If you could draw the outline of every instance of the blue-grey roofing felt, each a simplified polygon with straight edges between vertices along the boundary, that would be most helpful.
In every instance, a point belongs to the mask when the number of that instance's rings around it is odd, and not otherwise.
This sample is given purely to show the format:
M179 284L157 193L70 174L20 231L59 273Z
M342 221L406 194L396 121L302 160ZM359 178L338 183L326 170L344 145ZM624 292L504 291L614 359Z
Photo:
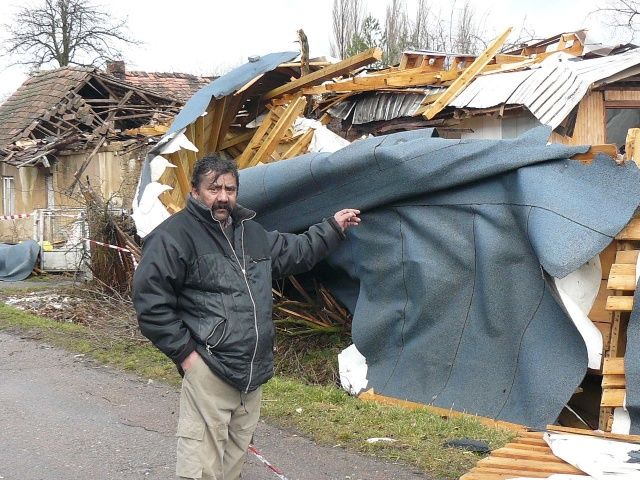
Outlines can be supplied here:
M255 61L244 64L216 79L206 86L197 91L188 101L176 117L167 133L178 132L193 122L205 112L212 98L220 98L233 93L257 76L274 69L281 64L292 60L298 56L299 52L281 52L264 55Z
M537 427L553 423L587 371L587 352L581 336L557 301L547 275L563 277L600 252L625 225L640 202L640 172L634 164L617 166L607 157L597 157L590 166L566 159L587 148L545 144L551 131L541 126L514 140L453 140L432 137L433 130L420 130L361 140L333 154L314 154L241 171L240 203L258 211L258 219L268 230L299 231L344 207L354 207L363 210L361 226L349 230L344 244L327 261L329 268L319 268L325 282L353 313L353 341L368 361L370 386L383 394Z
M197 120L206 110L212 98L220 98L234 93L256 77L274 69L280 64L293 60L298 56L298 52L280 52L278 53L271 53L258 58L258 60L244 64L221 76L196 92L187 102L173 121L168 131L158 143L146 156L142 167L138 190L137 198L141 199L145 188L151 182L150 162L160 151L163 146L178 132Z
M27 240L16 245L0 244L0 281L14 282L24 280L30 276L36 263L41 248L35 240Z

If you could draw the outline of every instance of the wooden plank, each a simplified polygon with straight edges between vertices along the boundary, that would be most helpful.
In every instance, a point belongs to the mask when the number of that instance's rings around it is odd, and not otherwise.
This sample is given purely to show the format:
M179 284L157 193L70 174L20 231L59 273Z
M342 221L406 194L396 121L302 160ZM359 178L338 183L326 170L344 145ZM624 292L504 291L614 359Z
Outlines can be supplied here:
M617 242L613 241L601 252L600 251L599 257L602 269L602 279L607 279L611 268L612 264L617 263L629 263L627 262L616 262Z
M516 449L505 447L491 451L491 457L503 457L508 458L530 460L554 463L565 463L564 461L556 456L551 452L529 451L522 449Z
M241 132L235 132L227 133L225 140L221 142L219 146L219 150L225 150L230 147L246 142L250 141L254 135L256 131L255 129L247 129L247 131Z
M605 357L603 364L603 372L606 376L608 374L615 375L624 375L624 357Z
M459 480L506 480L521 477L544 478L548 478L550 474L542 472L521 472L517 471L507 472L503 470L489 469L483 469L475 470L474 470L461 476Z
M614 263L611 267L610 271L610 275L636 275L636 264L620 264Z
M295 120L303 111L306 105L306 98L301 96L288 106L286 110L263 141L261 146L255 154L249 161L248 166L254 166L261 162L267 160L268 156L275 151L276 147L286 132L292 125Z
M610 157L615 160L617 157L618 150L615 144L602 144L598 145L592 145L586 153L582 154L577 154L571 157L571 159L580 161L584 163L590 163L597 155L602 154L606 155Z
M616 237L616 239L621 240L640 240L640 218L633 218L625 227Z
M516 470L526 472L542 472L547 473L582 474L583 472L570 464L564 463L555 463L530 460L503 458L490 456L479 461L477 466L482 466L499 469L512 470Z
M292 158L306 152L315 132L316 131L312 129L310 129L302 135L293 144L282 156L283 159L287 159Z
M515 442L511 442L504 446L512 449L517 449L529 451L542 452L546 452L548 453L552 451L549 446L545 442L545 445L537 445L523 444Z
M453 83L432 105L423 116L429 120L431 120L455 98L482 70L491 60L498 51L511 32L512 28L508 28L505 32L496 39L483 53L479 55L473 63L461 73L461 74Z
M627 263L636 264L640 250L620 250L616 252L615 263Z
M636 165L640 166L640 128L630 128L627 133L625 145L625 158L628 162L630 160L636 162Z
M636 287L636 279L635 275L625 275L611 274L608 280L607 287L610 290L633 291Z
M602 388L605 389L626 388L626 384L625 375L604 375L602 381Z
M285 94L292 93L300 90L305 87L319 84L326 80L339 76L366 65L382 60L382 50L377 47L365 51L336 63L289 82L266 93L263 98L266 100Z
M542 437L538 438L522 438L520 437L515 440L514 441L513 443L523 444L524 445L528 445L547 446L547 444Z
M629 312L632 310L634 297L632 296L607 296L606 307L605 307L607 311L622 311Z
M271 109L266 115L247 146L240 157L236 158L238 168L245 168L248 164L250 159L259 147L268 131L276 121L274 112Z
M222 150L221 145L236 117L251 92L249 91L243 91L242 93L238 92L229 98L229 96L225 106L225 111L221 121L218 143L215 151L219 151Z
M599 289L596 298L592 307L587 316L594 322L603 322L610 323L610 313L606 309L606 304L608 296L611 292L607 290L607 280L601 280Z
M383 404L396 406L412 410L419 409L425 409L431 412L446 418L451 417L461 417L472 418L482 424L496 428L503 428L521 433L526 432L526 426L465 413L449 409L393 398L378 394L377 395L372 387L358 396L360 400L376 402ZM539 439L531 438L531 442L537 442ZM539 441L545 442L541 437Z
M601 407L622 407L624 403L624 398L626 393L626 389L607 389L603 390L601 402Z
M230 103L229 96L216 100L207 116L209 117L209 121L205 123L205 136L206 138L204 155L218 151L218 146L221 140L224 139L224 135L221 136L221 131L222 121L226 111Z

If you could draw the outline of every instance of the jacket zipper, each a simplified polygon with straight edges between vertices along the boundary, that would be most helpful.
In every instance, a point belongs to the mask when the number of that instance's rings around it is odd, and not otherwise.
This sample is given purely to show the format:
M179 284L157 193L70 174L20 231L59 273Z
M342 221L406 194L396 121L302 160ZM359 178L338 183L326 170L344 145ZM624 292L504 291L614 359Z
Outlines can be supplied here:
M222 340L224 337L225 332L227 327L227 322L225 321L220 321L213 329L209 336L207 338L205 342L207 352L211 355L212 353L212 349L216 347ZM219 326L223 324L224 323L223 331L221 336L219 340L213 345L209 345L209 340L212 338Z
M259 339L259 335L257 321L257 311L256 306L248 281L246 274L246 257L244 247L244 222L254 217L255 213L252 217L241 220L241 244L243 259L243 264L241 264L234 248L230 240L226 234L222 225L211 213L211 218L217 222L234 255L236 261L241 269L253 308L254 318L254 327L256 335L256 340L253 354L250 366L249 380L245 389L245 393L249 393L249 388L251 384L253 373L253 366L257 352L257 350Z

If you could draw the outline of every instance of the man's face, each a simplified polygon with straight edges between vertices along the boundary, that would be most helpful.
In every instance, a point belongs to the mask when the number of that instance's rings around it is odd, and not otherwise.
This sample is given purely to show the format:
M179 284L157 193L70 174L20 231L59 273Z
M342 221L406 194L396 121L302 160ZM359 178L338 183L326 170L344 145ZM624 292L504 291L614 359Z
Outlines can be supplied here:
M237 202L237 181L233 174L229 173L220 175L216 178L216 172L209 172L203 176L198 188L192 188L192 196L210 208L215 219L221 222L226 222Z

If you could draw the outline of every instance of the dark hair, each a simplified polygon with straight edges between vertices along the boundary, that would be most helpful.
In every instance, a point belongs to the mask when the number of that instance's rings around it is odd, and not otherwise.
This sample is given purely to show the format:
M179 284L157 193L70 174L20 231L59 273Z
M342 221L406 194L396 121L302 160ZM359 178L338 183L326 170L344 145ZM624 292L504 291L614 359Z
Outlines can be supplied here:
M200 159L195 163L191 179L191 187L198 189L200 186L204 176L211 172L215 172L215 180L221 175L230 173L235 177L237 186L239 187L239 179L238 170L234 160L227 160L214 153L215 154L210 154Z

